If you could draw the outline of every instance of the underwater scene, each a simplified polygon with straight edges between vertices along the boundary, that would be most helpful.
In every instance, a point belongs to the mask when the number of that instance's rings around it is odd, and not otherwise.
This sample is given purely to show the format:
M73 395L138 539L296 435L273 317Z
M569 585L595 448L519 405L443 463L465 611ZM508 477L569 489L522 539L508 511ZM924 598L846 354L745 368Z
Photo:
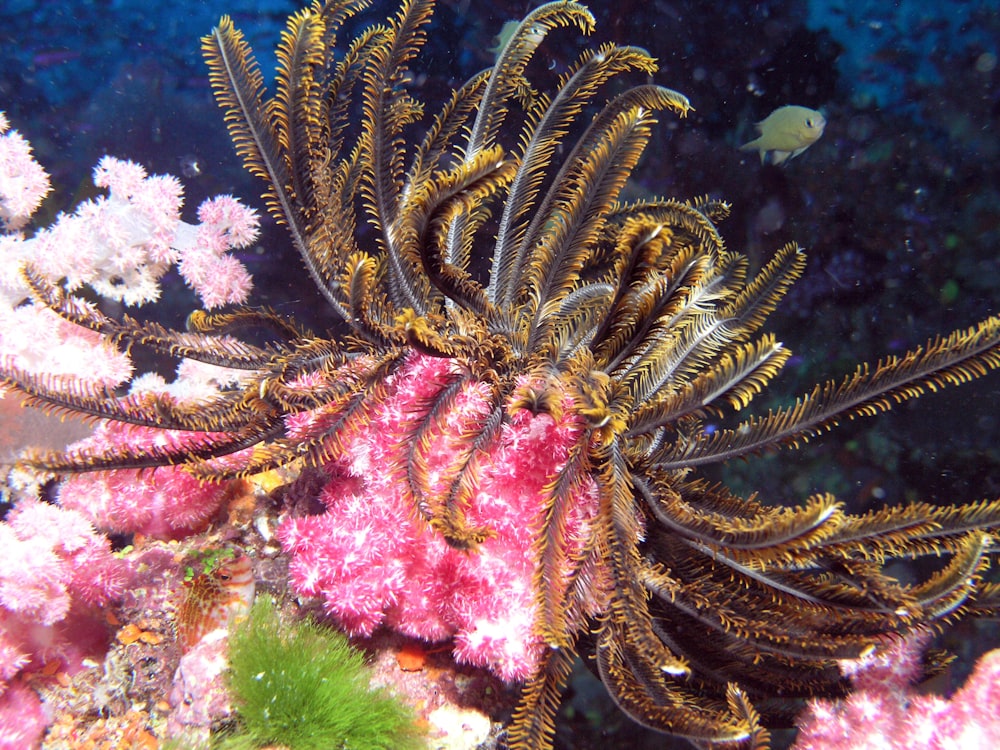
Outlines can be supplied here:
M0 6L0 728L0 750L262 748L300 750L709 748L717 750L1000 747L1000 375L1000 9L994 1L768 0L764 2L427 0L81 0L5 0Z

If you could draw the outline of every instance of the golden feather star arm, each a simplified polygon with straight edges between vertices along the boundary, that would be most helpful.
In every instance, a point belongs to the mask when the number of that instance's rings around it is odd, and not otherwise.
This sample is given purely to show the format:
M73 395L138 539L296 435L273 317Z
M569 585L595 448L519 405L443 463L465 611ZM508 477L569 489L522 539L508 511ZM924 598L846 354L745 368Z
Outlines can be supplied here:
M294 244L316 286L335 310L346 319L345 311L328 284L328 274L318 267L309 249L306 218L300 199L294 193L291 165L296 166L290 155L283 149L275 121L283 116L273 100L264 100L265 88L259 66L241 32L235 29L229 16L224 16L212 33L202 39L202 49L209 68L209 78L218 103L225 113L225 120L237 152L250 172L269 184L264 197L269 210L276 220L288 226ZM286 125L284 141L288 142L288 129ZM289 24L299 23L294 15Z
M67 321L100 334L115 345L124 344L127 349L136 344L148 346L169 354L232 369L253 370L263 367L270 361L271 352L227 336L205 335L199 332L178 332L151 321L141 322L126 315L119 321L101 313L93 303L68 293L60 286L35 273L30 267L26 267L23 276L36 300Z
M620 325L633 333L624 341L625 351L619 353L614 362L603 366L622 386L622 390L638 403L659 393L670 380L671 388L677 388L711 364L733 335L719 316L715 302L733 293L733 281L727 267L708 258L699 258L694 262L681 267L679 278L654 277L653 283L640 291L637 308L646 317L638 318L627 309L615 310L623 315ZM682 254L677 260L683 264L684 258Z
M427 0L406 0L385 29L385 42L372 48L371 57L363 73L361 139L359 146L362 170L361 190L370 224L379 230L385 252L389 297L400 308L411 307L419 313L427 312L428 304L426 283L403 255L399 236L404 168L405 142L400 132L422 115L422 105L406 92L408 65L426 38L422 28L429 20L433 4Z
M610 629L621 631L615 639L627 644L627 653L640 654L645 669L651 662L656 673L665 673L677 677L689 675L689 670L683 658L674 653L655 633L649 606L650 600L637 573L644 565L640 544L643 533L640 510L637 504L632 481L633 477L619 446L612 443L593 455L602 502L606 510L606 522L598 531L606 536L602 551L606 553L614 582L607 610L602 616L598 639Z
M561 301L558 308L548 314L546 321L545 346L537 350L534 354L539 355L544 350L550 362L560 368L565 367L569 361L589 347L593 339L595 331L607 315L607 309L615 291L613 285L601 283L588 283L578 287L566 295Z
M840 561L833 559L811 571L784 571L776 565L762 570L755 564L742 564L715 549L694 544L684 553L682 544L670 555L659 554L660 571L645 574L645 585L664 600L664 606L677 608L718 634L729 634L747 641L762 652L804 659L853 658L889 628L898 630L947 617L965 605L974 592L980 576L988 567L986 535L981 530L966 535L956 546L945 568L917 585L903 586L894 578L882 572L882 566L866 561ZM689 586L695 582L708 596L703 599L691 596ZM784 613L780 622L767 613L772 606Z
M321 466L344 453L343 435L345 430L365 423L369 410L377 406L386 396L384 380L402 364L404 357L402 350L396 349L385 352L379 357L353 361L340 372L340 376L324 397L298 399L289 411L293 413L304 407L312 412L305 426L300 426L293 435L287 435L282 421L281 428L253 447L252 454L235 469L223 462L201 461L187 468L196 477L208 480L250 476L298 461L310 466ZM267 395L272 395L269 383Z
M903 629L914 624L921 611L910 593L891 577L875 575L828 576L787 573L780 570L761 570L739 563L724 555L716 557L714 549L687 543L676 544L676 549L665 549L671 542L657 532L650 539L658 561L636 571L643 585L655 597L651 607L665 630L692 628L696 645L698 630L708 639L741 644L736 654L768 654L776 658L803 660L805 669L812 660L855 658L889 629ZM682 645L689 642L677 634L670 641L683 659L698 649ZM863 574L867 572L865 565L856 568ZM780 618L773 617L776 611L783 613Z
M662 373L676 356L681 337L691 333L685 330L692 326L703 327L711 324L714 330L723 332L712 303L733 290L730 269L714 255L699 252L680 244L675 251L663 253L656 264L639 270L628 281L629 290L612 311L610 323L603 326L604 338L595 338L595 353L601 368L619 380L642 378L648 384L655 376L651 368ZM677 236L673 233L666 242L675 245Z
M189 314L186 324L187 331L211 335L213 341L226 334L235 334L253 329L266 331L282 343L303 339L315 338L315 334L291 318L266 307L260 308L243 308L222 312L209 312L202 310L196 310ZM265 344L264 351L269 353L274 349Z
M568 681L571 674L576 653L574 648L548 649L543 656L540 668L524 686L507 734L509 748L550 748L549 738L553 733L562 690Z
M599 636L596 648L596 661L601 678L615 702L623 712L642 725L697 740L717 742L737 742L746 740L758 731L755 719L734 710L726 704L716 701L708 702L704 698L686 690L679 684L670 685L666 677L651 670L632 652L626 639L612 627Z
M277 62L276 91L272 101L273 120L276 137L289 179L285 187L289 201L294 203L302 214L302 221L305 229L309 206L312 202L312 186L313 170L301 166L310 164L313 152L320 144L323 127L323 87L317 79L317 72L322 75L326 59L325 25L315 8L305 8L289 18L276 51Z
M743 338L760 328L795 281L800 278L805 268L805 255L795 243L788 243L780 249L754 278L751 283L745 285L734 299L719 312L719 317L725 321L728 328L737 328Z
M327 164L342 157L343 142L341 136L349 121L347 114L365 62L369 59L371 48L381 40L382 29L377 26L367 27L348 43L348 50L338 57L340 49L338 35L345 23L369 7L373 0L315 0L308 10L319 27L321 37L314 53L312 46L307 48L310 58L315 54L322 54L321 68L315 68L315 60L308 59L309 75L318 73L316 86L309 85L308 91L297 91L297 87L291 84L291 77L282 75L279 61L279 86L283 84L289 90L285 97L292 102L298 96L308 95L309 106L300 109L304 122L298 124L311 136L307 141L317 147L308 154L311 167Z
M470 120L481 105L481 99L493 69L486 69L473 77L462 86L454 91L449 101L436 116L415 152L404 183L407 206L415 206L411 190L418 193L423 186L434 183L434 175L462 169L451 166L457 157L468 170L476 170L486 153L500 153L496 145L488 147L471 156L457 154L455 144L461 135L468 132ZM485 221L490 212L466 200L468 212L454 216L441 257L446 264L463 269L468 267L476 232L481 222L473 219L480 214ZM400 211L402 220L406 220L406 207Z
M771 336L767 335L758 340L728 349L718 361L706 366L693 380L675 389L665 389L643 401L639 399L625 437L635 437L653 432L690 415L702 416L708 410L721 417L724 405L734 409L744 409L756 394L760 393L782 368L792 354Z
M640 110L621 116L606 132L607 138L588 151L586 158L559 189L564 195L554 203L560 207L550 216L551 227L539 244L523 281L519 281L519 297L526 300L522 315L530 314L528 350L543 344L548 332L547 317L558 309L567 295L572 292L592 254L608 208L614 201L648 141L652 119L648 113Z
M492 146L507 112L506 103L510 96L527 88L524 71L530 59L550 31L556 28L575 26L583 33L591 33L595 27L595 21L588 9L577 3L558 0L540 6L529 13L520 23L499 54L482 97L482 103L478 109L476 118L470 129L465 150L466 158L473 158L480 150Z
M718 273L707 272L700 296L692 295L695 283L676 284L683 277L688 254L678 252L663 272L644 275L637 271L613 312L617 322L603 326L602 330L629 342L630 358L623 363L621 352L606 368L614 367L631 403L640 405L627 434L634 436L703 409L719 398L742 408L775 375L789 355L770 337L754 344L739 344L759 326L792 281L801 273L803 260L795 245L784 247L756 277L737 294L733 292L736 280L742 280L742 267L733 265L728 273L721 257ZM650 231L643 245L651 247L661 234L668 239L671 233ZM666 303L671 288L683 291L679 304ZM599 341L596 348L605 357L612 351L603 347L611 342ZM644 264L652 271L659 271L656 265Z
M974 596L978 583L990 566L990 560L987 554L991 546L991 536L982 530L975 530L967 533L953 548L951 560L944 568L927 580L913 587L909 593L915 600L917 606L924 615L938 621L950 615Z
M194 440L188 440L181 446L150 446L138 447L124 446L114 449L97 449L81 448L60 452L29 452L18 460L24 465L35 469L57 473L76 473L122 469L141 469L172 465L190 466L200 459L211 459L238 452L282 433L284 427L279 424L267 425L252 425L241 430L218 433L207 433Z
M776 576L742 575L742 570L728 570L726 582L704 576L671 575L661 565L636 573L653 599L649 604L655 635L683 659L693 677L686 678L710 696L721 684L733 679L764 695L780 694L790 698L826 693L839 681L840 673L827 671L834 659L855 659L885 635L888 628L905 628L913 623L892 613L891 609L844 595L843 591L801 583L782 583ZM705 595L697 596L693 589L700 586ZM732 591L716 592L719 587L732 587ZM677 687L683 690L684 682L677 680Z
M659 225L669 227L672 233L678 237L677 246L700 248L706 254L720 256L725 252L725 243L715 222L727 214L728 204L716 201L711 201L706 198L689 201L670 199L639 201L619 206L608 215L608 222L612 225L623 225L630 220L641 219L652 226Z
M428 180L431 174L441 169L442 161L448 161L453 154L455 141L469 126L469 121L481 106L483 93L493 72L493 68L487 68L474 76L459 88L453 91L449 100L435 117L414 155L406 180L407 185L418 185ZM469 161L474 160L478 154L493 147L495 144L477 150L475 154L463 155ZM449 258L449 262L456 263L457 258Z
M476 423L468 427L463 436L466 446L452 469L452 475L446 492L434 500L438 507L433 525L440 530L449 544L459 549L472 549L493 534L492 530L486 527L473 527L466 522L463 507L474 498L477 487L477 472L480 456L489 449L499 435L503 425L504 409L498 405Z
M443 422L449 415L456 400L473 382L468 373L455 372L442 382L442 387L432 399L410 412L401 427L408 449L405 463L406 489L413 506L431 525L442 533L449 544L459 549L473 549L490 535L489 529L470 526L465 519L463 503L469 499L477 453L488 448L502 426L502 408L496 407L475 419L467 418L454 442L455 454L446 466L436 465L433 479L430 474L432 461L437 457L432 451L432 438L446 433Z
M538 562L534 575L538 613L537 629L549 646L555 648L571 648L573 640L569 622L573 603L566 595L566 591L572 588L576 577L580 574L588 548L573 553L567 548L565 530L566 524L573 511L570 499L581 489L588 470L585 443L582 441L576 445L563 466L547 483L544 489L544 502L541 510L543 519L542 530L535 539L534 553Z
M27 403L48 413L64 416L79 416L89 420L108 419L128 424L155 428L190 431L208 431L247 427L259 421L251 406L241 400L234 403L225 398L193 402L176 403L167 396L142 392L119 397L108 387L78 378L35 374L22 369L9 361L2 364L1 383L26 397Z
M918 503L880 508L861 515L846 516L838 529L813 549L804 553L800 559L802 565L809 565L815 557L849 557L879 560L890 558L913 558L923 556L934 556L951 551L968 533L983 529L1000 529L1000 500L978 502L962 506L936 506L925 503ZM996 551L995 545L988 550L991 554Z
M665 446L652 461L663 468L690 467L738 457L781 445L797 445L827 431L841 420L861 416L870 416L887 410L893 405L943 387L965 383L1000 365L1000 316L994 316L969 329L956 331L945 337L934 339L902 356L886 358L873 367L863 366L839 384L833 381L819 385L789 408L775 411L762 418L751 418L736 427Z
M338 287L345 300L345 306L350 314L350 320L355 333L372 343L382 347L405 345L405 335L393 324L398 314L390 301L379 295L384 268L377 259L363 252L355 251L347 257Z
M453 302L480 315L486 314L489 302L483 289L465 270L450 263L445 254L449 236L456 221L489 202L492 197L508 183L514 172L514 163L504 160L499 147L483 150L476 159L459 164L448 173L433 175L422 186L414 186L406 198L408 204L399 228L400 251L410 264L421 268L426 278L435 289Z
M476 159L479 153L496 145L496 139L508 112L508 101L513 96L521 97L528 111L529 124L537 115L539 106L531 104L532 94L523 73L533 54L550 30L574 25L586 34L594 29L594 19L587 9L579 4L560 0L542 5L526 16L499 53L496 64L488 70L474 121L466 126L468 134L462 157L467 162ZM461 263L468 250L462 243L469 236L466 217L458 217L449 238L449 243L443 255L450 263ZM495 284L491 284L487 289L487 297L494 302L498 301ZM505 213L514 202L509 195L505 207ZM522 133L522 140L531 137Z
M571 125L600 86L614 76L631 69L650 70L653 63L647 54L633 48L608 46L588 54L579 60L569 74L562 77L554 98L540 96L527 113L528 120L521 136L522 144L519 171L512 184L499 227L491 277L491 297L509 308L516 296L518 271L525 265L525 255L532 250L531 242L538 237L525 236L528 223L546 225L553 207L551 198L542 209L536 206L536 199L557 148L566 136ZM589 150L576 147L565 164L578 164ZM553 190L566 184L565 166L552 181ZM591 141L599 141L607 129L590 128Z
M581 165L586 165L596 149L607 149L609 136L622 117L667 110L684 117L691 108L685 97L667 88L653 85L641 85L629 89L608 101L576 142L551 181L547 195L532 212L530 223L504 238L505 223L502 221L493 263L491 282L496 298L509 303L524 294L525 279L531 271L527 259L534 256L536 246L543 244L560 211L560 205L573 198L573 188L588 178L580 176ZM595 55L594 59L601 59L601 64L591 63L600 75L596 81L593 72L581 82L582 92L572 90L573 98L568 98L564 106L572 105L571 115L579 107L574 98L580 93L591 94L597 83L632 67L641 68L650 60L632 48L609 47L609 53L615 53L612 60ZM567 89L587 67L582 67L578 73L569 79L535 130L529 145L550 149L556 143L555 136L564 132L566 125L556 118L555 126L546 122ZM533 193L514 203L531 207L535 202ZM594 262L604 262L600 255L601 243L595 242L592 248L595 253ZM598 216L603 222L605 215L612 208L609 201ZM542 163L544 168L550 159L546 158ZM540 182L536 174L532 182ZM587 190L579 190L581 196Z
M332 46L328 52L326 66L334 71L332 80L325 81L322 93L321 131L317 135L318 141L309 154L309 162L299 167L309 173L309 204L305 207L308 223L308 262L327 289L327 294L337 299L337 310L347 322L354 325L338 282L344 272L343 261L358 250L358 218L354 197L360 193L363 173L362 149L365 145L363 137L356 139L349 147L345 141L350 124L357 114L351 107L357 87L363 83L362 78L376 48L385 41L385 28L374 26L366 29L352 40L347 50L338 59ZM358 334L364 336L367 332L359 329Z
M795 508L761 506L757 514L734 517L697 506L687 498L695 496L679 492L664 478L657 482L635 477L633 481L639 494L663 526L688 539L730 550L752 550L754 554L764 559L778 557L786 559L804 549L808 549L824 538L833 535L843 521L842 507L832 495L825 494L812 497L802 506Z
M690 247L674 248L672 231L662 224L642 217L628 218L615 234L613 255L618 259L607 280L617 288L607 314L593 334L591 346L596 361L603 370L610 373L635 354L636 342L643 340L652 325L662 314L661 310L666 302L676 297L676 292L686 284L696 285L710 267L711 255L700 256Z
M991 536L983 528L997 528L999 502L961 508L887 508L864 520L874 522L863 526L857 517L845 516L829 496L820 496L799 511L766 509L775 524L774 530L760 528L752 545L730 544L730 539L748 539L750 517L736 530L728 520L704 516L678 498L655 497L639 482L637 486L662 523L649 543L657 550L657 566L675 576L700 580L704 591L710 591L712 579L725 589L702 604L691 598L688 611L703 609L700 617L718 629L737 628L756 639L770 631L771 648L788 653L792 643L799 652L823 653L790 632L814 634L819 630L848 637L850 633L876 635L885 628L884 617L898 618L898 628L915 619L926 621L942 618L966 603L993 550ZM904 586L881 570L891 559L949 556L949 564L920 583ZM789 608L785 624L768 626L760 604L752 604L748 596L770 598L775 606L784 602ZM665 572L646 575L647 585L655 585L673 606L684 595L685 587L663 582ZM681 536L667 537L668 528Z

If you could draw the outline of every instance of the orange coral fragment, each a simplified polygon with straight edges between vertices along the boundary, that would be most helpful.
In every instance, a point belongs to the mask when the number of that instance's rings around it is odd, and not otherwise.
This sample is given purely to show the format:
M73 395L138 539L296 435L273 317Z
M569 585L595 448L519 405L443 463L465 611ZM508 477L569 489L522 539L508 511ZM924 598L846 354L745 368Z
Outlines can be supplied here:
M411 642L403 645L397 653L396 658L397 663L401 670L413 672L422 671L426 664L428 655L439 653L451 650L451 644L440 645L433 648L429 648L423 644L415 642Z
M163 636L159 633L148 631L142 631L139 635L139 640L149 645L159 645L163 640Z
M57 659L57 660L46 662L39 672L42 676L50 677L56 674L62 666L62 662Z

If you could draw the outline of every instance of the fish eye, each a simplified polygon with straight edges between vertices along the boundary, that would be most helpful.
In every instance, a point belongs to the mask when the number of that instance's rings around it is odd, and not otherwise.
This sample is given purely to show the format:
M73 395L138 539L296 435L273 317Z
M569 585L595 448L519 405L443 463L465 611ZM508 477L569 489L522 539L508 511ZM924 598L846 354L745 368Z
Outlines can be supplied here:
M812 119L813 118L808 118L807 117L806 122L807 127L811 128L814 127L814 123Z

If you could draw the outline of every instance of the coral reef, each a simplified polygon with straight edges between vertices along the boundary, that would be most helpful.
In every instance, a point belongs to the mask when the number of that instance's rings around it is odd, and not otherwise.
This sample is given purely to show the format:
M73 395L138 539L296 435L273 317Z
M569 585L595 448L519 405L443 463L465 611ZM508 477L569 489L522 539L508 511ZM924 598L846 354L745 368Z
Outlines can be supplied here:
M112 554L108 540L97 533L78 512L31 500L22 500L0 525L0 666L0 747L21 748L33 746L49 722L30 680L52 678L59 673L64 680L83 669L85 660L103 655L111 632L102 610L122 595L131 578L130 564Z
M371 362L352 353L334 366L316 364L325 358L337 360L323 345L256 380L246 372L184 358L175 376L172 359L156 362L161 375L133 375L132 343L184 357L197 348L198 336L139 326L116 308L160 298L175 320L188 311L194 299L177 292L180 279L197 293L204 308L244 302L253 275L266 284L260 299L273 301L286 276L259 279L264 256L236 252L255 242L258 218L232 199L209 199L184 223L180 182L111 156L100 161L94 181L102 193L38 231L30 229L51 180L32 158L28 144L0 115L0 219L8 232L0 238L0 352L4 366L33 374L36 393L47 387L71 396L52 410L59 413L87 403L90 416L129 415L138 423L100 421L91 436L69 448L69 456L90 457L106 453L127 459L204 454L223 430L160 430L187 407L211 414L210 406L243 391L249 411L297 402L292 412L271 418L266 438L315 452L304 462L292 449L287 464L244 480L219 478L266 467L259 452L234 444L230 455L212 458L211 467L116 468L65 477L55 489L32 485L21 469L13 473L10 498L17 502L0 528L0 543L16 556L0 560L0 747L22 748L37 744L47 727L53 748L70 742L156 748L159 737L207 740L224 723L236 720L225 672L228 665L226 629L185 629L185 591L210 599L229 589L210 573L183 575L189 555L199 548L241 547L259 586L278 594L289 613L311 609L293 597L317 597L324 616L362 642L384 679L379 681L426 704L431 723L475 723L467 735L491 741L498 730L487 715L509 721L510 692L489 674L474 674L470 664L522 682L550 666L552 678L540 690L553 690L565 679L566 662L552 661L549 645L612 619L634 623L637 615L621 610L635 604L589 548L607 553L629 545L609 544L601 523L611 468L623 468L609 458L604 471L581 471L580 446L589 440L595 463L622 425L603 398L606 383L581 379L562 391L544 378L522 378L509 388L513 397L495 411L497 380L504 375L493 350L483 359L491 365L468 375L468 362L440 346L454 343L453 331L426 326L431 316L406 318L406 355L395 360L375 389L363 390L365 404L345 428L339 421L346 392L363 381ZM623 17L646 17L646 3L616 5L622 18L606 26L615 37L647 42L681 80L690 72L698 111L646 159L651 171L659 173L672 192L731 196L748 207L737 211L733 236L746 235L751 267L764 265L759 247L794 235L811 239L818 262L792 295L792 341L807 327L829 345L821 352L790 360L794 392L818 370L842 369L872 351L913 349L929 335L926 330L977 316L991 297L997 267L988 239L996 235L995 186L982 175L997 142L969 111L988 117L991 95L980 92L991 79L989 53L970 47L975 64L963 66L952 54L936 62L942 75L957 75L969 85L940 86L942 101L955 106L930 107L918 100L915 122L880 111L832 86L832 59L816 50L794 57L792 65L804 67L778 84L781 47L792 36L791 3L762 3L770 18L766 24L747 26L746 38L718 38L716 22L742 23L738 4L722 4L708 17L694 4L671 3L677 34L629 31ZM983 409L949 408L942 418L921 419L899 410L912 429L891 432L890 437L853 439L820 448L811 463L755 461L757 475L744 482L765 498L842 489L867 520L906 527L914 519L877 513L882 501L948 494L948 502L995 495L995 450L987 445L994 428L992 400ZM814 699L800 745L860 748L844 723L867 727L874 737L907 737L914 747L996 731L975 709L992 705L998 680L994 656L984 657L971 681L949 700L914 693L910 681L922 677L913 647L881 649L871 659L898 660L906 675L886 674L877 666L865 667L847 680L832 670L828 652L817 661L833 694L847 691L849 681L856 691L847 699ZM734 148L752 110L785 95L818 107L821 103L831 125L826 137L810 150L811 167L788 172L748 169ZM614 522L645 554L690 575L692 591L706 591L717 583L691 558L679 559L675 538L658 530L664 507L641 497L628 513L620 510ZM656 639L669 638L663 608L682 601L692 622L721 611L718 628L740 633L722 648L707 645L709 638L684 645L696 656L711 652L695 669L722 674L715 653L740 653L748 624L737 596L720 605L683 599L681 589L657 593ZM206 160L191 147L177 147L178 128L149 127L149 164L163 159L183 172L190 196L220 183L234 190L219 168L206 175ZM459 37L471 29L464 46L428 33L427 50L478 67L494 61L475 41L492 30L444 3L441 25ZM477 186L458 187L464 175L435 172L438 189L451 195L426 214L432 227L466 198L505 190L506 167L483 163ZM991 554L992 540L969 533L947 579L945 610L986 579L978 554ZM400 92L420 80L420 95L454 85L436 67L381 89L395 104L384 109L407 138L417 107ZM698 698L718 729L735 715L762 740L747 694L699 684ZM0 60L31 60L33 78L52 80L46 85L54 105L68 88L56 84L69 68L36 43L0 45ZM637 652L627 638L600 638L597 644L606 676L618 679L619 698L634 698L621 666L641 675ZM200 85L187 60L174 59L186 73L181 84L149 65L127 67L113 88L125 81L163 83L147 87L161 95L190 96ZM732 583L769 576L779 579L782 590L801 584L797 571L711 551L731 571L718 574ZM872 319L867 303L881 294L887 310L916 290L925 311L921 328ZM949 455L965 456L954 474L930 468L929 452L912 449L909 435L934 424ZM672 508L703 543L713 512L732 510L733 495L693 492L711 511L694 521L680 500ZM805 536L815 541L849 517L827 497L810 501L818 520ZM435 258L420 260L440 291L463 291L441 305L460 312L473 295L455 281L450 267L434 276ZM224 365L234 352L261 354L229 335L241 322L217 324L213 343ZM813 557L818 567L833 565L836 575L857 576L878 589L885 581L865 566L843 573L842 547L832 558ZM579 70L555 43L529 69ZM298 278L290 295L303 315L329 325ZM400 31L398 19L353 50L363 57ZM688 684L675 663L663 673L642 674L648 685L669 679L682 692ZM397 322L378 293L366 307L389 331ZM679 441L698 442L698 409L678 424ZM518 88L518 103L534 105L548 96L542 88ZM462 445L495 418L496 434L477 442L474 454ZM695 203L707 226L722 214L716 203ZM371 180L360 190L362 204L393 181ZM548 528L559 542L546 560L538 535ZM120 49L120 39L96 32L96 50ZM564 481L566 512L550 503L552 487ZM311 336L292 323L283 331L297 346ZM738 515L724 539L745 533L749 517ZM439 646L403 645L388 628ZM360 246L370 250L381 227L362 229ZM458 332L471 338L481 332L459 313ZM712 412L703 424L705 436L725 428ZM763 689L749 696L763 711L774 708ZM719 43L713 68L703 62L704 45ZM24 3L0 10L21 17L7 29L22 28ZM802 270L770 271L780 286ZM278 316L264 313L248 321L266 329ZM316 137L309 127L282 133L290 139ZM583 584L562 580L566 558ZM317 185L296 183L291 191L297 201ZM390 173L403 163L402 148L386 160ZM317 296L340 298L340 287L329 283ZM462 119L465 99L439 125ZM906 38L906 25L922 23L906 15L894 39ZM373 90L370 70L350 81ZM242 19L257 37L266 19ZM329 387L328 375L344 376L344 392ZM314 60L307 54L301 80L309 84ZM455 474L474 476L450 496ZM61 529L72 552L46 534ZM114 555L101 531L126 548ZM68 155L52 173L73 173ZM50 139L33 129L46 153L53 153ZM915 502L916 514L947 514ZM34 618L55 618L40 629L25 625ZM528 29L522 40L536 44L541 31ZM642 562L619 560L619 568L639 570ZM408 233L385 232L388 246ZM286 60L294 59L290 36L284 40ZM112 107L99 107L109 131ZM952 372L949 383L980 373ZM660 569L643 568L647 586ZM449 700L429 693L448 685ZM539 599L540 577L552 590ZM677 224L662 233L686 237ZM789 401L782 393L761 408ZM486 693L505 693L499 707ZM246 740L250 745L265 741L264 732ZM551 300L546 313L566 312ZM645 195L635 184L623 196ZM382 162L362 159L359 171ZM19 273L22 260L31 266L26 278ZM777 721L787 720L787 708L777 710ZM891 269L884 284L875 271ZM882 63L876 55L865 62L876 68ZM473 532L464 537L454 532L462 526ZM909 625L896 608L897 625ZM457 708L470 700L479 710ZM641 717L646 708L625 707Z

